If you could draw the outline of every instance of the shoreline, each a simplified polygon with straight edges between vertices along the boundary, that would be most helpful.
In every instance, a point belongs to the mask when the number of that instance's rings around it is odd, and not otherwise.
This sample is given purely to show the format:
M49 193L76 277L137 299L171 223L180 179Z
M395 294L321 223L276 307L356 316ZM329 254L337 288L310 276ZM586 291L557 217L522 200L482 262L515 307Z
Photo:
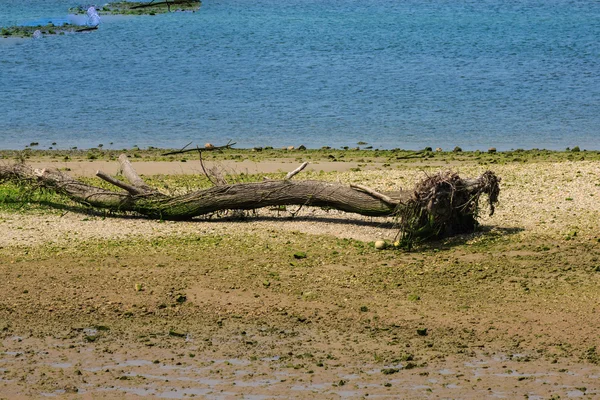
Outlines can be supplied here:
M248 174L289 172L304 161L310 162L307 170L326 173L337 172L402 169L406 167L452 169L465 165L486 165L491 168L497 165L555 162L600 161L600 151L590 151L575 149L560 151L539 150L487 151L437 151L423 150L419 151L399 150L360 149L356 148L346 150L329 148L317 149L242 149L232 148L218 151L209 151L202 149L202 158L206 167L218 167L230 174ZM119 166L117 159L120 154L126 154L140 174L147 175L167 174L172 175L187 175L201 173L201 169L198 154L194 152L164 156L171 149L141 149L137 148L117 150L93 148L86 150L77 149L65 150L41 150L37 149L15 150L0 150L0 163L26 162L37 168L54 167L77 176L92 176L99 170L111 174L117 174Z

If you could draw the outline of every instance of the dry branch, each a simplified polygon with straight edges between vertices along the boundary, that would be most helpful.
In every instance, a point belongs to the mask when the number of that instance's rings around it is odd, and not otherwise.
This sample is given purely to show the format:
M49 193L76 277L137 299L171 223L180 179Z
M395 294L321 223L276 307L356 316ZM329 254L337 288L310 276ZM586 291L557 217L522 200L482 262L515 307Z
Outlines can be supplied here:
M286 175L285 179L288 180L290 179L303 170L308 166L309 162L303 162L299 167L294 170L290 172Z
M222 146L214 146L207 148L202 148L198 147L187 149L187 148L192 142L189 143L181 149L174 151L161 154L163 156L180 154L197 151L199 152L208 151L215 151L232 148L236 143L229 140L229 142Z
M368 187L362 185L356 184L351 184L350 187L368 194L383 201L389 205L393 207L395 207L400 203L396 200L394 200L388 196L384 194L378 192Z
M119 180L108 175L101 171L97 171L96 176L105 181L111 184L127 191L132 195L139 195L145 193L137 188ZM39 175L43 177L43 173Z
M147 193L148 192L155 192L156 190L147 185L141 178L134 169L129 160L125 154L121 154L118 159L121 169L122 174L126 177L129 182L141 192Z
M188 0L168 0L160 2L149 1L151 2L132 6L131 9L138 9L143 8L154 7L158 6L165 5L170 9L170 5L179 5L183 4L188 5L195 2Z

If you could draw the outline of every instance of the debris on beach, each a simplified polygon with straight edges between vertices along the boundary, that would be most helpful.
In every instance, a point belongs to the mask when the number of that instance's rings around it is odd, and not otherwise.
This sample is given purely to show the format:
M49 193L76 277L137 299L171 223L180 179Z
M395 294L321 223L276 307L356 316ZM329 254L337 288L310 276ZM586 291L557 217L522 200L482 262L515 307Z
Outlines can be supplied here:
M487 171L477 178L465 179L452 172L442 172L429 176L410 190L382 193L364 185L335 183L316 180L296 181L291 179L306 167L307 161L286 176L283 180L265 180L257 182L228 183L223 177L205 168L200 157L202 169L214 186L210 188L173 196L164 193L146 184L133 168L127 156L123 153L119 158L122 172L129 184L100 171L95 176L123 190L118 192L100 187L89 185L53 168L35 169L25 164L17 164L10 166L0 166L0 182L11 181L45 188L65 195L77 202L100 209L122 212L133 212L151 218L163 220L190 220L196 217L227 210L253 210L266 207L295 205L323 207L368 216L387 216L395 218L399 229L398 246L409 248L418 241L473 232L478 225L479 203L480 196L486 194L491 216L498 201L500 179L492 171ZM209 148L184 149L164 154L180 154L189 151L211 151L231 147L227 145ZM377 241L375 248L382 250L388 247L386 241Z
M377 250L383 250L387 247L387 243L383 240L377 240L374 245Z

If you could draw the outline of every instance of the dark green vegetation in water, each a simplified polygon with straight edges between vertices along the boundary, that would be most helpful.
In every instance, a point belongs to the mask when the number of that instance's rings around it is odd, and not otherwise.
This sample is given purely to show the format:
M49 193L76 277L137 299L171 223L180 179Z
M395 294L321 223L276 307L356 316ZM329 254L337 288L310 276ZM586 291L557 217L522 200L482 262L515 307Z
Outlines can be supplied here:
M0 36L6 38L10 37L25 38L33 37L34 31L39 30L44 35L59 35L67 33L83 32L97 29L97 27L89 27L71 24L66 24L58 26L52 24L33 26L16 26L2 27L0 31Z
M126 1L110 3L97 8L98 15L153 15L171 12L194 12L198 10L201 4L200 0L160 0L148 2L130 2ZM0 37L28 38L33 37L35 31L39 30L42 35L52 35L82 32L94 30L98 28L71 24L66 24L58 26L51 23L47 25L29 26L16 26L2 27L0 30ZM70 14L85 14L90 5L82 5L68 9Z
M171 12L197 11L201 4L201 0L158 0L149 2L132 2L126 1L109 3L103 6L97 7L97 12L101 15L153 15ZM82 5L77 7L70 8L68 12L76 14L85 14L89 6Z

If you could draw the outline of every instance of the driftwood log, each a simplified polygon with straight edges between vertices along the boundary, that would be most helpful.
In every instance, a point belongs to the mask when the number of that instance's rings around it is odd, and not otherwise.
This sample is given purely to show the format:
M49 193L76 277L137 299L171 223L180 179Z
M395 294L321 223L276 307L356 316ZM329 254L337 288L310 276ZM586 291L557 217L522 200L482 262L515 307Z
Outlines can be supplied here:
M268 180L252 183L222 184L206 189L176 196L169 196L147 185L137 173L125 155L120 155L119 160L123 176L130 182L124 182L99 171L95 175L122 190L113 191L87 184L55 169L34 169L23 163L0 167L0 181L13 181L37 185L65 195L77 202L101 209L138 213L151 218L170 220L185 220L223 210L248 210L271 206L295 205L324 207L367 216L397 216L404 238L443 236L472 231L476 227L479 199L482 194L488 194L491 215L498 199L500 179L491 171L486 172L478 178L462 179L456 173L447 172L430 176L417 185L415 189L390 193L381 193L361 185L348 185L313 180L295 181L291 179L305 167L306 163L290 173L282 180Z

